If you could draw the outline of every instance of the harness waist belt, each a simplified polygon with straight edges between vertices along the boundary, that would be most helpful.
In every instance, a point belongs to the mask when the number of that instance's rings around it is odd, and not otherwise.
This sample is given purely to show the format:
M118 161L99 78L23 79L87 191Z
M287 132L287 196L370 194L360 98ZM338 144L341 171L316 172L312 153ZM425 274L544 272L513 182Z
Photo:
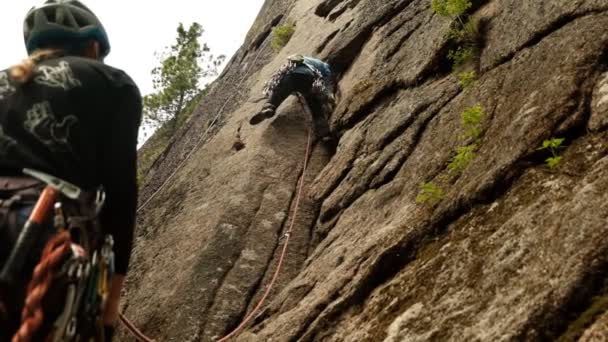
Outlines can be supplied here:
M20 176L0 176L0 192L7 192L19 190L36 186L37 185L42 184L42 182L36 179L30 177Z

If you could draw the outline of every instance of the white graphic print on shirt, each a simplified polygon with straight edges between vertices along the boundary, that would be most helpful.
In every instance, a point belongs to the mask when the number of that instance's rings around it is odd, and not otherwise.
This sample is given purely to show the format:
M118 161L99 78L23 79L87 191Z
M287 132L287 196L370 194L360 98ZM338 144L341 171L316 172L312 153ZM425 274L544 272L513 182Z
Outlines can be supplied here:
M26 113L27 119L24 123L24 128L39 140L53 150L70 150L68 139L70 135L70 131L74 125L78 123L78 119L74 115L65 116L61 122L57 121L53 114L51 106L48 100L40 103L34 104L32 108Z
M7 73L5 72L0 72L0 100L5 98L5 96L9 95L15 92L15 88L10 84Z
M81 82L75 78L73 73L69 65L66 61L60 61L57 66L49 66L45 65L38 67L37 75L34 80L37 84L44 85L55 88L60 88L67 90L81 85Z

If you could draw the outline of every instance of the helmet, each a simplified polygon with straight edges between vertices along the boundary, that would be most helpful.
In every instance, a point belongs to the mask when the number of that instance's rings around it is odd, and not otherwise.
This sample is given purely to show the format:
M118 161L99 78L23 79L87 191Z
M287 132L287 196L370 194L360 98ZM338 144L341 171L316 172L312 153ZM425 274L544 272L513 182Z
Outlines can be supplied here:
M110 46L106 31L101 23L94 13L79 1L75 0L46 0L43 4L34 7L27 13L24 25L24 39L28 53L31 53L42 46L46 43L56 41L75 40L79 41L93 39L99 42L100 46L100 53L102 58L106 56L110 50Z
M300 64L304 62L304 56L300 54L294 54L287 57L288 61L293 62L297 64Z

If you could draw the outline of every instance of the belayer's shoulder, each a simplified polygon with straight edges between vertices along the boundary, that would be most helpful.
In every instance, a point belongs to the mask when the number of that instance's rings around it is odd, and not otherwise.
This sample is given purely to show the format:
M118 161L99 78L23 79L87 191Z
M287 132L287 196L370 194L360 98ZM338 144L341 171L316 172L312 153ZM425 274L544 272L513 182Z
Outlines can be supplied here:
M70 65L70 66L76 74L84 75L88 73L92 73L102 77L117 87L124 87L124 86L137 88L137 86L131 77L126 72L122 70L96 60L86 58L69 56L62 59Z

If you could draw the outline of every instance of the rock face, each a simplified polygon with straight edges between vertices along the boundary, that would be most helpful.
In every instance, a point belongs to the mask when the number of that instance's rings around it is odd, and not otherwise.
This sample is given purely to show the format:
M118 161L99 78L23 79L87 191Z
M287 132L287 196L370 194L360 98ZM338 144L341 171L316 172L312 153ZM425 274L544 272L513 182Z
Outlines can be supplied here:
M233 340L252 341L514 341L561 340L604 341L608 333L608 180L608 4L606 0L523 1L507 0L475 1L471 16L480 20L482 44L477 65L478 79L471 87L461 88L448 60L450 21L431 12L430 0L267 0L246 41L190 121L155 164L142 191L137 236L125 299L125 312L143 331L161 341L215 341L237 326L258 301L273 275L291 218L307 143L306 115L295 98L283 104L275 118L252 128L247 119L262 107L261 90L266 79L294 52L326 58L340 74L340 101L331 118L332 129L341 135L335 155L321 144L314 144L304 178L304 191L282 270L261 313ZM472 160L457 172L447 170L457 148L466 144L460 114L478 103L485 111ZM283 22L296 23L296 33L279 54L270 50L270 27ZM563 158L557 167L549 168L544 161L553 154L538 147L553 136L565 139L555 152ZM416 201L422 182L435 184L443 193L433 201ZM231 149L238 126L246 147L239 151Z

